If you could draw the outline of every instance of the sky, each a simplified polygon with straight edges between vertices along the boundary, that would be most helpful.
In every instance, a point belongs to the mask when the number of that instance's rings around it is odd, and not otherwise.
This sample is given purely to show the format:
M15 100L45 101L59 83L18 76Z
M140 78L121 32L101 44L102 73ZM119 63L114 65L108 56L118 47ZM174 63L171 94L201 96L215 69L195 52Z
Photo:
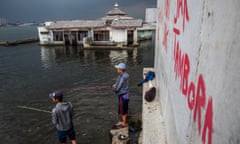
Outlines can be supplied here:
M90 19L96 19L105 16L108 11L113 9L115 2L119 4L121 10L125 12L130 16L137 18L145 19L145 8L155 8L156 6L157 0L0 0L0 18L4 18L11 22L36 22L38 23L47 21L62 20Z

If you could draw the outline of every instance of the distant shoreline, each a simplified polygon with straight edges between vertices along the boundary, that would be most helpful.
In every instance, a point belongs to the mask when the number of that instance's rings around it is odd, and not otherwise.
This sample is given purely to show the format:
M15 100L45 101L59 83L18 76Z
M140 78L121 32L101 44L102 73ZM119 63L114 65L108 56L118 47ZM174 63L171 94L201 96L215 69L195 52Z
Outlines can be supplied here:
M41 26L41 24L35 23L14 23L12 24L0 25L0 27L5 27L18 26Z

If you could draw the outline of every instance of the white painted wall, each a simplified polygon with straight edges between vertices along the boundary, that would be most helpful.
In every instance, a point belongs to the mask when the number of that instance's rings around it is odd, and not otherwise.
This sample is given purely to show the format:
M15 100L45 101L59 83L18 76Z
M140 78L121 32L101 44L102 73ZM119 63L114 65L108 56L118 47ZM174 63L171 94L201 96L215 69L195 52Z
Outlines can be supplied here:
M156 80L159 93L163 116L165 121L167 144L201 144L205 142L207 144L240 144L240 64L239 60L240 50L240 14L239 12L240 0L207 0L201 1L179 0L158 0L158 4L156 36L155 64ZM185 59L182 61L176 58L176 54L181 54ZM178 52L176 52L177 44L179 44ZM178 72L175 70L182 70L186 72ZM182 88L180 82L184 82ZM212 122L212 131L210 124Z
M47 44L51 42L52 40L53 42L53 35L52 31L48 31L45 27L38 27L38 33L40 44ZM50 32L47 34L41 34L41 32Z
M124 29L112 29L110 32L111 41L119 42L123 42L127 41L127 31Z

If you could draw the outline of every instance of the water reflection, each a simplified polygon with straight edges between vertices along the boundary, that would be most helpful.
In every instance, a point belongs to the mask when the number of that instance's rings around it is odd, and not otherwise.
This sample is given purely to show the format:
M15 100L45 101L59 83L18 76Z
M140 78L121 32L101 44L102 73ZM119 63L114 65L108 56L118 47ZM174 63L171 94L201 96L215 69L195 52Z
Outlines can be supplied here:
M69 61L75 60L79 60L82 64L108 62L112 64L113 65L120 62L123 62L128 63L126 62L135 63L141 63L144 57L146 58L143 53L138 54L140 53L138 51L150 50L153 54L152 41L149 41L141 43L139 47L130 49L128 50L117 50L97 49L92 50L86 49L81 48L83 47L77 46L58 46L50 47L42 46L41 49L41 58L42 64L44 68L48 68L53 66L59 63ZM151 59L152 61L153 57L149 57L146 59Z
M138 48L131 50L84 50L80 47L65 47L61 46L55 47L41 47L37 44L29 45L25 45L20 48L18 47L5 48L1 49L1 63L0 61L2 80L2 86L0 90L1 95L0 112L0 139L7 143L16 143L20 144L33 143L39 144L46 143L57 143L57 139L54 127L51 122L51 116L47 114L39 112L31 111L17 107L19 105L47 110L51 110L53 106L52 102L48 98L48 93L57 89L64 89L70 91L65 91L65 98L73 103L76 114L74 118L77 136L77 138L81 143L100 144L104 144L109 143L108 135L110 126L117 121L117 99L111 89L106 89L92 90L93 87L97 87L108 86L114 82L117 75L113 65L121 61L126 62L128 67L128 71L131 77L130 85L131 93L131 100L129 106L130 113L135 113L141 111L142 93L141 89L135 85L142 79L142 67L149 66L153 66L153 52L152 41L141 44Z

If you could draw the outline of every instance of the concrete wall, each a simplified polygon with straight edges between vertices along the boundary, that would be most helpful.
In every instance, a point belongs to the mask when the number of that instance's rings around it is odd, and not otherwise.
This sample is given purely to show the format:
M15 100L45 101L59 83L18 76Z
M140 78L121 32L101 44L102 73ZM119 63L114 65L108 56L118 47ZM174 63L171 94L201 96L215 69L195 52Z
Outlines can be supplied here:
M110 32L111 41L120 42L126 42L127 40L127 31L126 30L118 29L112 29Z
M240 0L205 0L201 1L179 0L158 0L157 6L158 10L157 15L156 43L155 60L156 81L162 109L163 117L165 122L166 136L168 144L240 144L240 64L239 60L240 50L240 14L239 10Z
M53 34L51 30L51 32L49 31L44 27L38 27L38 35L40 43L40 44L49 43L51 41L53 41ZM41 34L41 32L48 32L48 34Z

